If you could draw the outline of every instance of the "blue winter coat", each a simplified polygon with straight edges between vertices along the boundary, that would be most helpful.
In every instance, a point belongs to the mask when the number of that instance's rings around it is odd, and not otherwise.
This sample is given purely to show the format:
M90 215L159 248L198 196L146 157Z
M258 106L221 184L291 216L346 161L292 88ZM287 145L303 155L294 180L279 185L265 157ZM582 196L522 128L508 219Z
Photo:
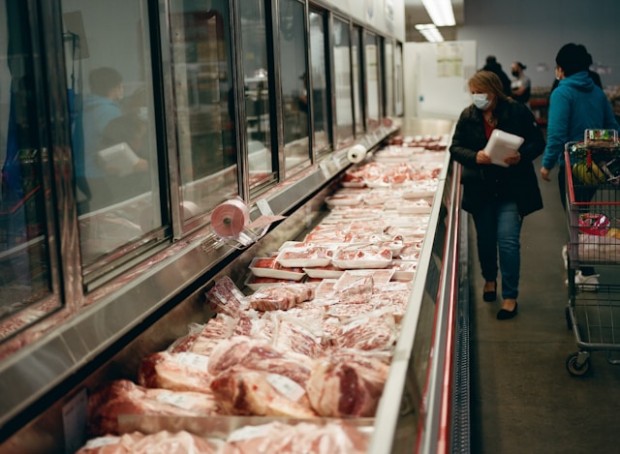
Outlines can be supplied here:
M587 71L582 71L561 80L555 90L551 93L548 120L547 141L542 160L543 167L551 169L557 164L563 166L564 162L563 152L565 144L569 142L583 141L585 129L613 129L618 130L619 126L615 118L611 105L604 92L597 86L593 82Z
M122 114L121 108L118 103L110 99L99 96L93 95L85 99L83 112L84 150L83 157L76 153L76 173L87 178L101 177L105 176L105 172L100 167L97 161L97 153L102 147L102 138L105 128L109 122ZM81 170L85 173L81 175Z

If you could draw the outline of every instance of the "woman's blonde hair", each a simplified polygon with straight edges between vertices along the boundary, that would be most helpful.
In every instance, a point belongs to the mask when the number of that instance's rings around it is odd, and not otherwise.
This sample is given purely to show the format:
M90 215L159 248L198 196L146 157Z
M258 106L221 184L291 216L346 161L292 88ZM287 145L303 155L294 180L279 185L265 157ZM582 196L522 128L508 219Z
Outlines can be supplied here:
M491 71L482 70L478 71L469 79L468 83L470 90L493 94L498 99L506 99L508 98L503 91L502 83L497 75Z

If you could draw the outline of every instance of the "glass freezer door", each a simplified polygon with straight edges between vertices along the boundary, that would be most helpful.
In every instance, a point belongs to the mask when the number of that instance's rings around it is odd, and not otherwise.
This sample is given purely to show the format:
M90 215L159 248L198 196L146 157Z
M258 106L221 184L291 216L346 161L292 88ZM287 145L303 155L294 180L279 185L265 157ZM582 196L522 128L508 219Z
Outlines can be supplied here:
M49 160L44 123L40 120L45 117L44 100L40 89L40 53L36 49L37 30L32 26L27 2L0 0L0 163L1 167L0 184L0 342L35 323L59 307L58 299L53 298L51 249L46 210L46 200L51 196L49 172Z

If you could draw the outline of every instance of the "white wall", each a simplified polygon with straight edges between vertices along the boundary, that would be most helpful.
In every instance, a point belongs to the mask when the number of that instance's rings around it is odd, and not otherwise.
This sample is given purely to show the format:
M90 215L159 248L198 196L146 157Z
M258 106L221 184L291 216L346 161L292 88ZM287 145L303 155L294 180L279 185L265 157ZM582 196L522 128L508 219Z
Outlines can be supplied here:
M465 25L457 29L457 40L476 40L478 47L478 68L483 67L486 55L495 55L508 75L512 61L518 60L527 65L526 73L531 79L534 87L550 86L554 79L555 57L561 46L569 42L573 42L585 45L596 63L610 68L611 73L600 74L604 85L620 85L620 53L618 49L620 42L620 0L465 0L464 7ZM546 69L536 69L539 64L546 65Z
M467 82L476 70L476 44L473 40L441 43L405 43L403 51L404 55L404 77L405 117L457 119L463 109L472 102L468 87Z

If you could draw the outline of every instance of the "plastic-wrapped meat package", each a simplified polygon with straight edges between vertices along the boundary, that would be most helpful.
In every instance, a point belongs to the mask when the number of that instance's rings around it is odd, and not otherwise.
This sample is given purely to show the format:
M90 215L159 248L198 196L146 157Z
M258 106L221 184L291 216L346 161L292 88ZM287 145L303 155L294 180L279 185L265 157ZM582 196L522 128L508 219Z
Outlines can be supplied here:
M210 392L185 392L162 389L150 389L139 386L127 380L117 380L107 384L92 395L89 399L88 405L89 419L89 430L92 435L119 434L121 429L118 418L123 415L166 416L210 416L220 413L220 407Z
M209 373L214 377L234 367L242 367L249 370L262 371L284 376L304 387L309 379L311 371L310 364L312 359L298 354L288 354L277 350L265 341L242 336L238 336L222 342L213 352L209 360Z
M201 354L208 355L210 352L220 340L229 338L234 332L238 324L237 321L239 317L234 318L225 314L219 314L203 325L194 324L190 325L190 329L188 334L176 340L167 350L174 353L183 352L191 352Z
M375 414L388 374L389 366L381 361L358 353L342 351L316 360L310 379L306 388L312 407L320 416L331 417L344 417L348 416L365 417L371 417Z
M245 309L244 304L243 306L244 295L229 277L225 276L217 281L212 288L207 291L206 298L208 305L213 311L227 314L233 317L237 316L239 312Z
M343 303L367 303L369 302L373 292L373 281L372 276L360 276L345 282L338 281L338 284L336 288L336 298Z
M384 311L376 311L363 317L360 317L340 327L332 341L335 347L365 350L391 350L396 343L398 330L393 316L389 315Z
M236 415L269 416L283 416L297 418L310 418L316 416L309 403L305 388L286 376L263 371L249 370L239 366L235 366L224 371L216 376L211 383L211 388L220 403L228 413Z
M285 312L274 312L270 314L265 314L264 318L269 315L270 315L276 318L284 317L287 319L291 320L295 319L302 323L315 334L320 334L322 330L322 321L326 314L326 307L322 304L317 304L317 299L301 303L294 308Z
M396 323L400 323L405 314L408 302L411 292L411 283L403 282L391 282L379 286L375 288L374 293L371 299L371 303L394 316Z
M217 454L221 452L222 446L221 441L208 440L183 431L173 433L166 431L162 431L152 434L144 434L137 432L120 436L107 436L91 439L75 454L185 454L189 453L202 454Z
M280 351L290 351L302 354L312 358L321 354L323 350L321 346L322 330L314 330L300 319L289 318L283 315L279 315L276 319L276 329L272 344Z
M329 423L324 425L308 423L301 423L294 425L284 424L279 421L259 426L247 426L230 433L223 454L287 453L324 454L361 454L367 452L369 445L369 435L352 426L345 423Z
M253 332L254 328L254 323L259 319L259 315L256 311L252 310L248 310L240 313L238 315L232 335L236 336L243 335L249 335Z
M138 374L138 383L142 386L149 388L159 388L182 391L210 392L210 385L211 377L208 371L208 356L187 352L172 353L168 352L158 352L147 356L142 362Z
M260 311L287 310L302 302L310 300L314 298L314 286L307 284L287 284L273 286L261 289L249 296L248 301L249 305L254 309Z
M336 302L328 306L325 314L330 317L335 317L339 319L343 322L358 318L376 310L376 305L372 303L347 303Z
M252 338L257 340L261 340L271 342L273 338L275 330L274 322L269 316L268 318L269 313L265 313L263 317L253 320L251 330L249 334L245 335Z

